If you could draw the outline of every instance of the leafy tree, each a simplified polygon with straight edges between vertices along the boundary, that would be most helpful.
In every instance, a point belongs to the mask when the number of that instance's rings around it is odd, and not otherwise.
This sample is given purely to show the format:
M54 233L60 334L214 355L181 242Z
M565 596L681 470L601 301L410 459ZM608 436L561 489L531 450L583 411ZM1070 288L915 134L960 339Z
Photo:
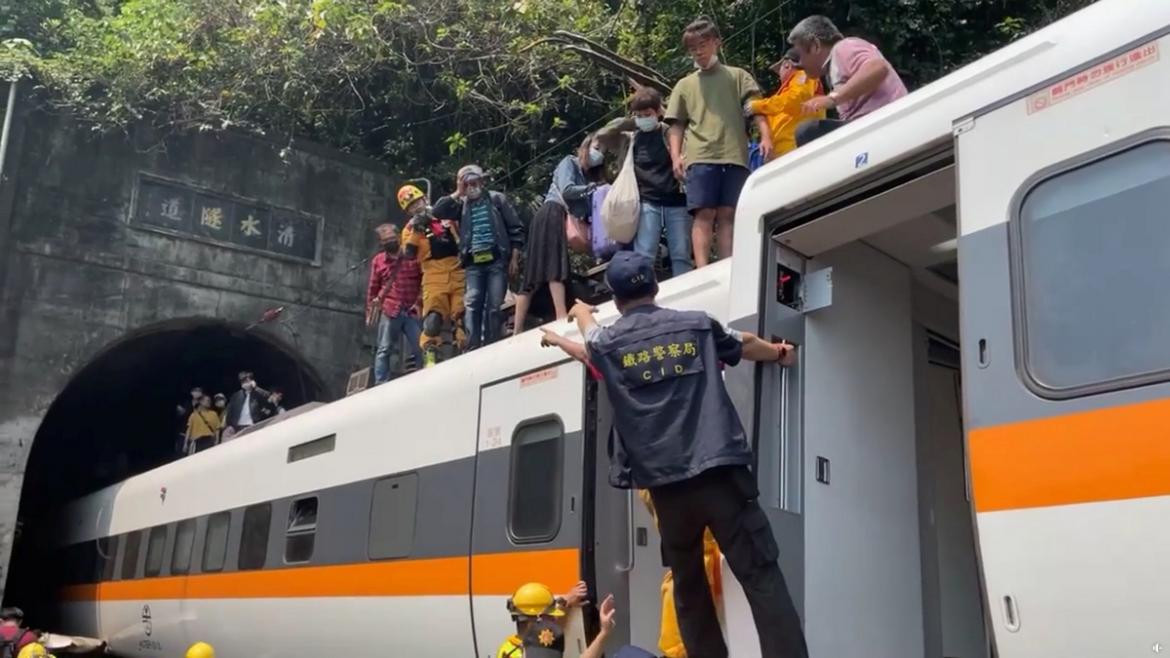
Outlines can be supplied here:
M1088 0L741 0L722 3L709 0L109 0L0 0L0 75L34 77L43 103L69 110L98 129L124 127L143 121L177 130L240 129L284 139L302 137L380 159L405 178L424 176L447 185L456 167L473 159L495 173L498 185L538 192L546 185L552 161L572 150L589 129L619 112L626 82L551 44L531 46L558 28L586 35L675 79L691 68L678 39L684 25L699 14L715 17L726 34L724 58L760 73L786 48L786 33L802 16L819 11L834 18L844 32L874 39L913 88L1091 1Z

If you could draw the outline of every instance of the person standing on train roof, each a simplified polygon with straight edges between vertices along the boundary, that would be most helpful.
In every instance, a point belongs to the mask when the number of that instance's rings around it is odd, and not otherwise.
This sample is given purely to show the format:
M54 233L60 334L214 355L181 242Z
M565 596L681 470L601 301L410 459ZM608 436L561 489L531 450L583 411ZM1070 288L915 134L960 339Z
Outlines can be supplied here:
M428 204L426 195L415 185L405 185L398 192L397 197L400 207L409 215L408 223L402 233L403 252L409 258L418 258L422 273L422 332L420 343L424 357L424 368L436 365L438 348L443 344L442 331L445 322L451 324L457 349L462 350L466 343L466 335L463 327L465 274L461 265L459 228L454 216L436 215Z
M586 342L576 343L546 328L543 344L560 348L575 359L592 362L603 375L615 418L610 439L610 484L619 488L648 488L658 516L663 556L674 577L675 599L683 641L690 657L724 658L728 655L704 568L703 533L709 527L748 598L759 637L762 655L771 658L806 658L807 649L800 621L778 564L778 549L768 520L758 501L758 487L749 467L753 460L751 446L721 376L720 362L734 367L742 359L791 365L796 355L789 343L771 343L749 333L730 329L705 312L668 310L655 304L658 288L651 259L633 252L620 252L611 260L606 277L621 317L610 327L600 327L592 316L596 309L578 300L569 313Z

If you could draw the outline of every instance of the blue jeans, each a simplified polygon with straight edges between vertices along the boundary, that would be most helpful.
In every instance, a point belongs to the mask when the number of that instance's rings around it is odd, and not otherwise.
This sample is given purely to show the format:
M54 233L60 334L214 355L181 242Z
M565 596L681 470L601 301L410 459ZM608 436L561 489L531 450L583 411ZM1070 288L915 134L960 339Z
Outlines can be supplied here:
M374 366L375 385L384 383L391 378L390 362L395 343L405 338L406 348L416 364L421 365L421 350L419 346L421 327L419 319L404 312L391 319L382 313L379 321Z
M656 260L660 238L665 225L667 244L672 266L672 274L676 276L694 270L691 236L693 218L685 206L668 207L642 201L639 222L633 249L638 253Z
M499 312L504 299L507 285L507 275L506 264L503 259L498 259L494 262L486 265L471 265L465 268L466 281L465 288L465 328L468 333L468 348L472 349L494 342L498 337L500 326Z

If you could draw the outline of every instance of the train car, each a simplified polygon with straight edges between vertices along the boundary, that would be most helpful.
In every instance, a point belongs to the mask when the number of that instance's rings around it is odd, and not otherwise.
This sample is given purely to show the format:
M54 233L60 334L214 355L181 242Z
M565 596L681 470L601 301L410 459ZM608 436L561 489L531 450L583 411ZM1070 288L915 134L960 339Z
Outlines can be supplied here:
M724 376L756 447L756 474L813 655L945 658L1148 655L1169 645L1170 575L1162 566L1170 550L1170 445L1165 439L1170 353L1162 336L1170 318L1164 283L1170 276L1170 227L1162 211L1170 194L1169 65L1160 50L1170 45L1170 4L1161 0L1102 0L762 168L750 177L736 212L735 258L663 283L661 304L710 312L733 326L800 345L794 368L744 363ZM529 332L383 386L282 420L228 444L137 476L70 504L50 540L71 580L60 598L72 632L105 637L121 655L177 656L190 641L209 641L226 656L349 655L490 656L512 629L503 601L518 584L538 579L561 591L584 578L594 596L615 593L621 613L616 641L656 645L662 570L653 523L631 495L605 483L610 410L601 386ZM724 564L720 610L732 657L760 655L746 602ZM570 618L568 656L577 655L596 628L596 613L587 607Z

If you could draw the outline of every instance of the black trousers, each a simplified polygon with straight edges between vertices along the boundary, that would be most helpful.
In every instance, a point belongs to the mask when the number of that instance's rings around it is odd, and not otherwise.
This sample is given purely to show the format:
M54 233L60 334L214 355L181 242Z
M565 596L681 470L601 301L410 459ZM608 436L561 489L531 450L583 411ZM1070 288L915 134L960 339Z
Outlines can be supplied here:
M763 658L806 658L808 653L800 621L778 563L778 549L768 521L757 500L758 491L754 478L746 466L712 468L694 478L649 490L657 512L664 562L673 572L675 604L682 638L690 658L727 658L728 650L724 641L704 569L702 539L705 528L710 528L733 573L744 589L757 629Z
M798 147L803 146L814 140L827 134L845 125L846 121L835 119L814 119L802 122L797 127L795 134L795 140Z

